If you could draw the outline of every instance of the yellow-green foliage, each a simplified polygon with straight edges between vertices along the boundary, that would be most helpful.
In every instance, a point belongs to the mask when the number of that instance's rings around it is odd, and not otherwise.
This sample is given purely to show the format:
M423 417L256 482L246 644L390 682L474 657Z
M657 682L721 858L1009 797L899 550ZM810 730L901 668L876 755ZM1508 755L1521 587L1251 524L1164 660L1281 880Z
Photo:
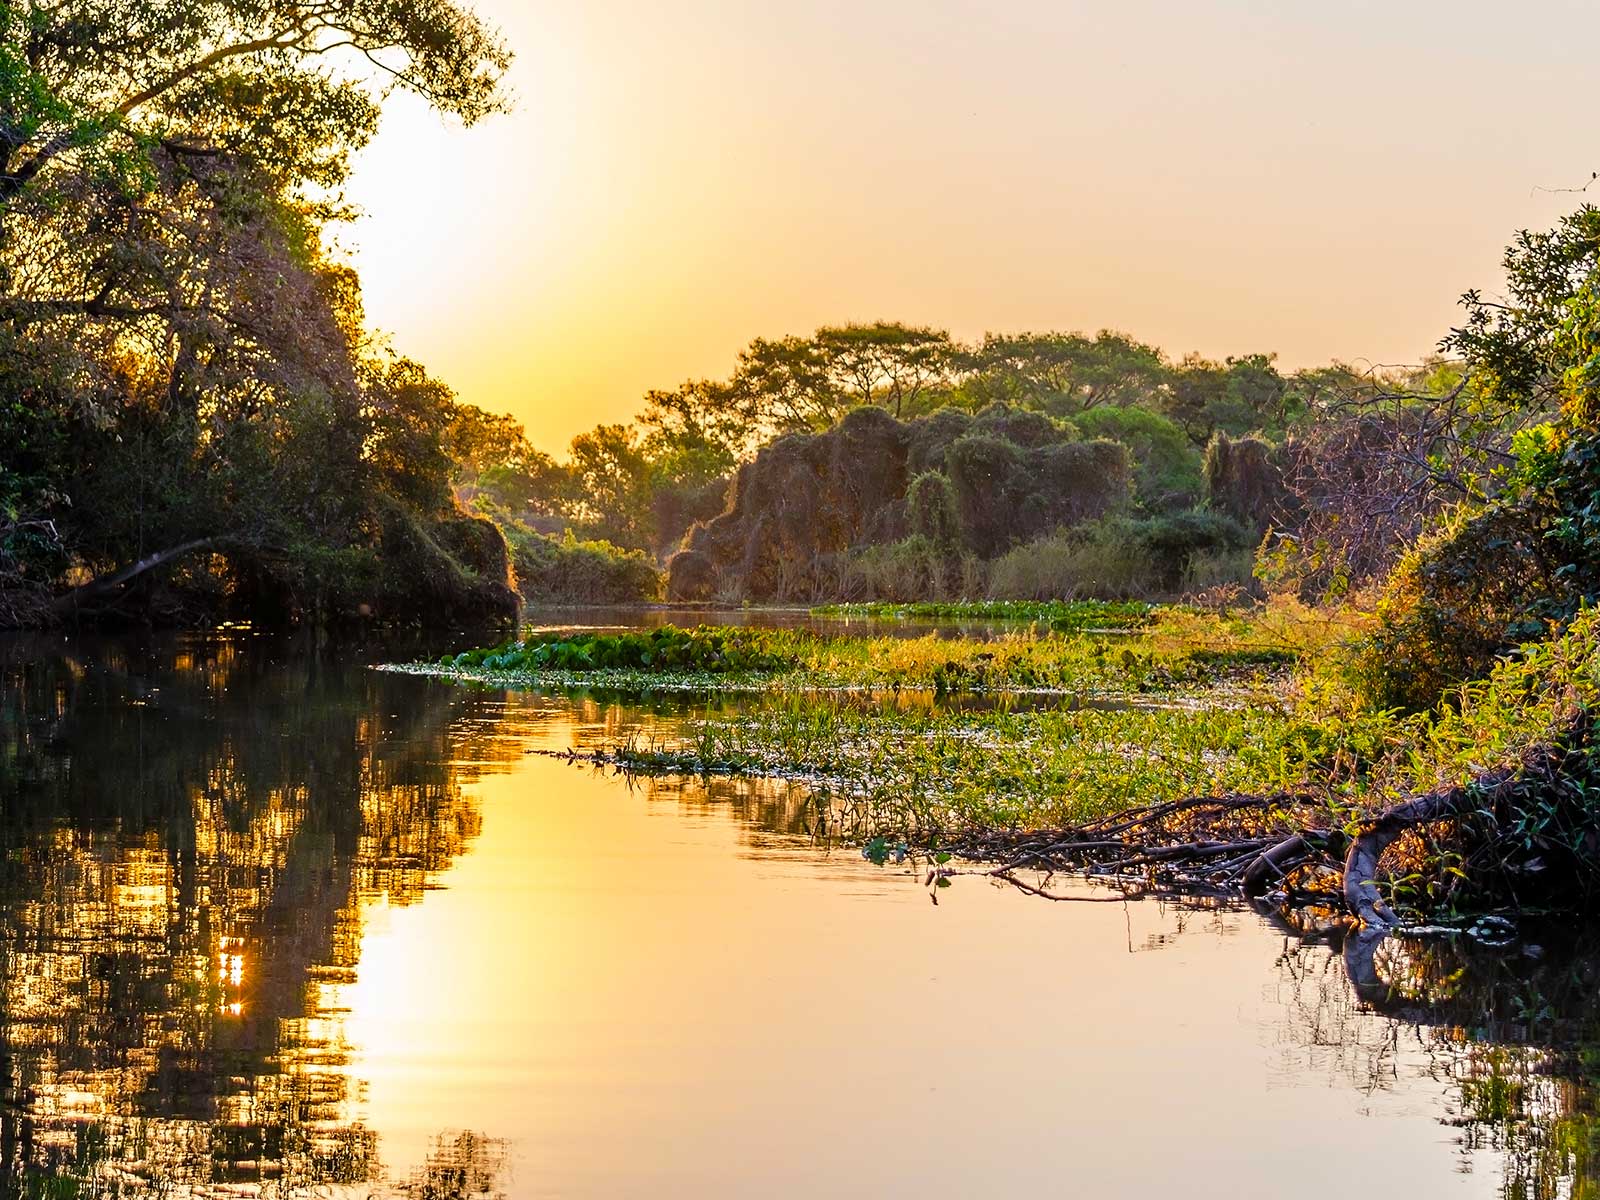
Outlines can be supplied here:
M1113 516L1061 530L1011 550L991 564L989 595L1002 599L1143 598L1166 596L1222 585L1249 586L1252 578L1251 536L1232 519L1204 508L1143 518Z
M901 601L946 600L976 595L982 591L983 570L977 559L957 542L937 541L921 533L915 533L892 544L871 546L847 556L847 573L852 590L878 600Z
M1513 760L1526 748L1549 739L1566 718L1580 710L1593 712L1600 701L1600 610L1582 610L1559 635L1544 641L1525 644L1496 664L1487 677L1465 683L1452 693L1451 702L1429 719L1407 754L1410 786L1421 788L1463 782L1486 769Z
M1507 505L1492 507L1472 516L1459 515L1438 531L1421 539L1397 564L1377 605L1377 625L1350 659L1357 690L1373 705L1421 710L1433 706L1449 688L1488 672L1496 657L1524 638L1543 632L1537 607L1541 598L1554 594L1538 530L1525 509Z

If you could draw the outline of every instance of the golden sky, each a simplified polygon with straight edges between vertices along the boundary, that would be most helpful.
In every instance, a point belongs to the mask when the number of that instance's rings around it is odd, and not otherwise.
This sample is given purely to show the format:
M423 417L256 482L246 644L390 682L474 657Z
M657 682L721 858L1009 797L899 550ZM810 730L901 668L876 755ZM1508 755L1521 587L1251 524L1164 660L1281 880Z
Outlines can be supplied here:
M899 319L975 337L987 330L1117 328L1178 354L1276 351L1289 367L1340 359L1383 363L1415 362L1450 324L1459 292L1496 282L1499 252L1517 227L1547 224L1582 198L1534 190L1581 184L1600 163L1593 127L1592 49L1600 40L1600 5L1573 2L1213 0L764 0L478 0L515 49L516 112L465 131L396 96L352 183L365 217L340 235L362 269L370 320L472 403L521 418L536 444L553 451L596 422L631 417L645 389L726 373L747 341L852 320Z

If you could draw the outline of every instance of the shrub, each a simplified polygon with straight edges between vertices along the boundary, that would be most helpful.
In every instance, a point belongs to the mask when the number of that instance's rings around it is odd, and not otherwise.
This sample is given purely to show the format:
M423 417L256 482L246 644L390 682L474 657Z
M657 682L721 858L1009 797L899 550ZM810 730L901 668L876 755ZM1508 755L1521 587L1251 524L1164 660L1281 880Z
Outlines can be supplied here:
M1148 518L1111 517L1052 534L1018 547L996 560L990 570L989 592L994 598L1046 600L1082 597L1121 598L1171 594L1183 589L1247 582L1250 576L1249 534L1223 515L1199 509L1173 515Z
M579 541L569 533L562 539L540 534L514 523L506 531L511 544L519 591L528 602L551 604L626 603L654 601L661 595L661 576L653 562L643 552L622 549L604 541Z
M1077 429L1071 424L1060 422L1041 412L1013 407L1003 403L993 403L980 410L973 421L973 433L978 436L996 437L1027 449L1060 444L1077 440Z
M1214 565L1222 557L1244 555L1246 563L1241 577L1247 581L1250 576L1248 557L1254 538L1240 523L1227 515L1207 509L1197 508L1178 513L1154 517L1129 523L1129 534L1143 546L1154 571L1156 587L1170 591L1185 585L1202 560Z
M1146 551L1135 539L1115 536L1111 531L1125 527L1129 521L1103 522L1091 529L1058 532L1011 550L990 565L989 596L999 599L1031 600L1072 599L1087 596L1109 598L1145 596L1154 592L1150 581L1153 572Z
M875 599L903 601L948 599L978 592L981 588L981 568L972 555L957 544L938 542L919 532L892 544L869 547L850 556L850 565L858 587L850 589Z
M1485 674L1497 658L1519 642L1534 639L1545 632L1542 603L1559 592L1552 567L1545 561L1545 541L1534 513L1515 505L1498 505L1473 515L1458 514L1439 530L1423 538L1402 557L1391 574L1378 605L1376 628L1354 648L1348 663L1358 693L1377 707L1422 710L1433 706L1450 687Z
M1213 437L1205 452L1204 467L1207 500L1213 509L1226 514L1244 526L1254 529L1259 534L1279 516L1287 501L1283 468L1279 449L1261 437L1252 436L1235 439L1221 432Z
M983 558L1002 553L1017 541L1035 537L1051 529L1099 517L1123 503L1129 495L1131 467L1127 448L1116 442L1102 441L1043 445L1029 451L1001 438L973 434L950 446L947 470L956 495L963 531L969 547Z

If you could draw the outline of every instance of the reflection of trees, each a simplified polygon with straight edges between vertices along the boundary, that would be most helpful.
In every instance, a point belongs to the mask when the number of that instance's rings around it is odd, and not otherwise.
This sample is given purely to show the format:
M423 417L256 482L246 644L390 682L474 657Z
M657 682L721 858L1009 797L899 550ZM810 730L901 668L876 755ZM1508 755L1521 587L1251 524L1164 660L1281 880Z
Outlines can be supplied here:
M1309 1063L1343 1072L1368 1091L1386 1090L1409 1071L1425 1072L1448 1085L1449 1123L1457 1127L1463 1152L1489 1150L1502 1163L1502 1195L1519 1200L1600 1197L1600 937L1550 929L1545 940L1490 946L1462 938L1420 940L1335 934L1325 941L1287 939L1279 964L1286 1018L1283 1041Z
M28 1194L48 1174L93 1175L106 1190L269 1180L276 1186L362 1181L376 1171L376 1139L352 1120L337 990L355 971L363 896L384 892L391 903L411 903L479 830L479 815L453 767L453 721L481 729L485 701L467 692L379 675L325 654L198 640L72 648L41 641L0 643L0 923L5 941L0 989L0 1194Z

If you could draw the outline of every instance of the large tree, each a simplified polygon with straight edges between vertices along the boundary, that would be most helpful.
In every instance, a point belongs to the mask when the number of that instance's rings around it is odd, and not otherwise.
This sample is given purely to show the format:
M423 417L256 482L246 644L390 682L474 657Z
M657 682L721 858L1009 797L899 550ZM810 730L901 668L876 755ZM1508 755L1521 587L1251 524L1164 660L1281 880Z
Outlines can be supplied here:
M0 462L0 560L21 528L54 538L53 556L121 581L198 547L281 559L310 550L371 550L381 493L427 520L445 516L447 470L424 442L446 424L452 398L413 367L367 346L355 276L323 253L322 226L345 213L341 195L352 153L373 136L383 95L404 88L469 123L502 106L498 81L509 59L495 35L466 9L445 0L285 0L68 1L0 4L0 412L30 426L29 445L54 447L53 461ZM22 572L14 553L0 571ZM46 557L33 553L33 581Z
M892 322L822 327L809 337L791 336L776 340L756 339L740 356L738 369L730 385L752 427L764 433L815 432L831 427L851 408L871 404L882 405L897 417L913 415L937 402L955 384L964 356L945 331Z

